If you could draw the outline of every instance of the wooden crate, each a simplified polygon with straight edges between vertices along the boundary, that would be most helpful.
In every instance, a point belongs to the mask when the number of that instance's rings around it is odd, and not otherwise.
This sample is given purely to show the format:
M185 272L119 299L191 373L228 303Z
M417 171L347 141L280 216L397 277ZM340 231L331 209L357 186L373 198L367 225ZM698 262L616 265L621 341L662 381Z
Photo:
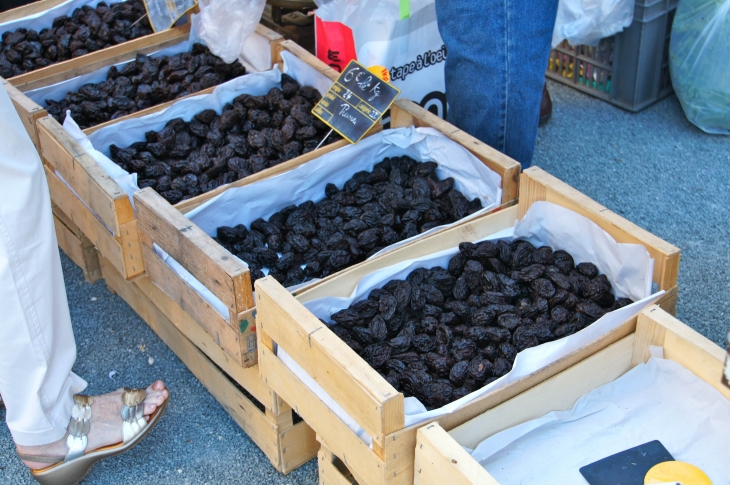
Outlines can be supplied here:
M53 215L55 231L59 248L81 269L85 279L88 283L93 283L101 278L101 270L97 251L93 244L73 222L70 218L63 213L57 206L53 206Z
M244 365L254 365L257 360L255 329L255 310L248 266L236 258L183 215L192 208L184 203L173 206L153 190L148 188L135 193L135 205L143 238L142 253L147 272L153 282L188 311L221 345L235 359ZM517 192L517 181L515 177L519 171L519 164L461 132L429 112L407 100L400 100L391 109L391 123L392 127L411 126L431 126L456 141L462 143L483 162L503 177L503 206L513 203ZM191 286L169 268L153 251L152 244L156 244L180 264L227 306L229 318L223 317ZM271 175L266 171L237 182L236 186L244 186ZM285 163L288 169L317 157L311 153Z
M187 41L191 25L187 24L182 26L153 34L106 49L94 52L81 57L46 67L8 80L0 79L7 90L30 136L40 151L37 122L48 115L48 111L23 93L64 81L81 75L90 73L107 66L133 59L139 54L150 54L161 49ZM87 135L101 128L129 119L139 117L165 109L178 100L176 99L141 110L134 113L87 128L83 130ZM284 38L262 25L258 25L254 32L268 41L272 51L272 59L275 59L278 45ZM212 87L191 94L186 97L210 93L216 88Z
M137 223L132 205L126 193L85 150L82 146L72 138L54 118L47 116L36 122L40 143L40 154L45 164L63 178L85 207L90 210L93 216L101 220L119 244L120 256L106 256L128 280L144 273ZM178 210L189 211L232 186L237 186L285 171L314 157L347 145L346 140L340 140L319 149L225 186L177 204ZM330 68L313 56L289 41L282 43L276 34L269 35L273 51L273 59L279 64L283 63L282 52L289 52L317 71L331 77ZM81 226L83 233L93 241L98 238L106 238L107 234L95 235L92 228ZM62 196L52 189L51 196L54 202ZM150 110L163 110L168 104L152 107ZM128 116L138 116L142 111ZM258 27L263 32L269 29ZM119 122L127 117L113 121Z
M521 175L519 204L456 227L352 268L293 297L272 278L259 279L256 284L257 326L260 370L265 381L291 405L321 437L329 449L347 465L354 475L361 477L361 485L413 484L413 465L417 428L426 423L408 427L404 425L404 397L300 303L324 296L348 296L363 276L396 263L457 246L460 242L477 240L512 226L526 211L533 202L545 200L573 209L597 223L618 241L643 244L655 260L654 281L667 292L660 301L664 308L673 312L676 305L677 292L676 281L679 256L678 249L622 218L536 167L532 167ZM554 363L508 385L487 394L454 412L435 419L443 428L449 430L547 379L633 332L636 324L635 316L612 331ZM273 352L277 344L281 345L287 352L373 439L373 448L369 447L308 388Z
M315 457L318 447L314 433L304 421L296 422L291 408L276 395L260 378L257 367L243 368L231 361L212 340L180 307L168 298L145 277L139 278L132 282L127 282L111 263L102 256L101 261L102 273L109 289L123 298L182 361L264 453L279 472L288 473Z
M503 430L542 416L551 411L570 409L580 397L598 387L616 379L640 363L646 362L650 356L650 346L663 347L665 359L673 360L717 389L725 398L730 399L730 389L721 383L725 357L725 351L656 306L650 306L639 315L635 332L559 374L448 432L436 422L418 429L415 457L414 485L441 485L447 483L451 485L500 485L462 446L472 448L485 439Z
M148 54L164 48L188 40L190 24L156 33L105 49L93 52L80 57L48 66L44 68L5 80L0 78L20 116L26 129L35 145L39 148L37 121L48 115L48 111L23 93L28 91L55 84L81 75L90 73L107 66L136 58L137 53Z

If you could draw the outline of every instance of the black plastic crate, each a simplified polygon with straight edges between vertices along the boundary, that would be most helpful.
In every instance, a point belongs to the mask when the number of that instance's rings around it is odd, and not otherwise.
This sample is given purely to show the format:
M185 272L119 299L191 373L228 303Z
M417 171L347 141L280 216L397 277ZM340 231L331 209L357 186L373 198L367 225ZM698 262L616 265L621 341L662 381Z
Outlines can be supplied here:
M598 46L570 46L566 40L551 52L547 73L547 77L631 111L638 111L672 93L669 71L669 42L673 17L678 0L637 0L632 24L622 32L601 40Z

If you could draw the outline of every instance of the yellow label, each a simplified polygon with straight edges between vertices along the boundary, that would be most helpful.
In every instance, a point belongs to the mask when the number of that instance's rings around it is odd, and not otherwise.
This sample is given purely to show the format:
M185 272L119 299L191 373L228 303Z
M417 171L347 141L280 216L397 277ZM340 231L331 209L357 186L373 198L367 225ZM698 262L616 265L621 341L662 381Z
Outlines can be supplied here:
M378 77L385 82L390 82L390 75L388 69L384 66L372 66L367 69Z
M644 484L653 484L671 482L680 482L684 485L713 485L708 476L698 468L690 464L676 461L669 461L657 465L650 469L644 480Z

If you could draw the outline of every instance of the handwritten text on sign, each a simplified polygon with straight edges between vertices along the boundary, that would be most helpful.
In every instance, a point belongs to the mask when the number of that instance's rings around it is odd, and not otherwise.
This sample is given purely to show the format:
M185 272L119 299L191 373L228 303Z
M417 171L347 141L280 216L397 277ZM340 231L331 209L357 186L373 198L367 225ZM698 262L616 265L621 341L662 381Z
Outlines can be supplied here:
M369 129L373 127L388 109L400 93L398 89L379 78L362 65L352 60L330 89L313 109L312 113L330 126L338 133L352 143L357 143Z

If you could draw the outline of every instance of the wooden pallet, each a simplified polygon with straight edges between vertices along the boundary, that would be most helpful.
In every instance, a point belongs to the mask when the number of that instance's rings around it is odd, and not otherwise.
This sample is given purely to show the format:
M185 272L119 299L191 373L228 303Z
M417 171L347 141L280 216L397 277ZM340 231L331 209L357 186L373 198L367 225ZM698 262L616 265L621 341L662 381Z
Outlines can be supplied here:
M660 301L665 310L674 311L677 295L676 281L679 258L678 249L617 215L534 166L523 173L520 182L520 199L518 205L453 228L345 271L294 297L270 277L256 282L257 330L260 369L265 382L290 403L321 437L328 447L359 479L360 485L413 484L413 466L417 428L424 424L404 427L404 395L398 392L381 376L300 303L324 296L348 296L363 276L396 263L457 246L460 242L477 240L512 226L534 202L545 200L573 209L597 223L618 241L643 244L655 260L654 280L666 293ZM454 412L435 419L445 429L451 429L549 378L633 332L636 324L635 316L614 330L556 362L513 383L482 396ZM273 352L278 343L373 439L373 447L369 447L308 388Z
M97 281L101 278L101 270L97 251L93 244L73 222L70 218L63 213L57 206L53 206L53 212L54 224L58 246L82 271L85 279L88 283L93 283Z
M181 308L169 299L145 277L139 278L132 282L126 281L109 261L102 257L100 261L103 276L109 289L124 299L181 360L264 453L279 472L288 473L315 457L318 447L314 433L303 420L295 423L292 409L267 387L260 378L257 367L243 368L233 363ZM238 385L247 391L242 392Z
M176 301L180 302L209 333L217 339L233 358L237 359L244 365L254 365L257 358L255 340L255 310L248 266L233 256L185 216L186 206L182 211L171 205L152 189L148 188L135 193L135 205L141 232L145 234L142 252L148 274L154 282ZM435 128L453 140L464 145L484 163L503 177L503 206L514 202L517 194L517 177L519 164L465 134L419 106L407 100L400 100L391 109L391 123L392 127L411 126L427 126ZM196 291L157 257L151 247L156 244L180 264L227 306L230 315L225 319ZM311 152L288 162L288 168L292 168L316 157ZM269 175L262 173L235 183L238 187L249 185ZM298 54L303 57L310 56L313 63L322 64L309 54Z
M552 411L570 409L581 396L600 386L616 379L638 364L646 362L650 356L650 346L663 347L665 359L673 360L715 388L729 400L730 389L721 383L726 352L718 346L656 306L650 306L639 315L635 331L617 342L559 374L448 432L436 422L418 429L414 474L414 485L500 485L462 446L474 449L478 443L501 431L541 416Z

